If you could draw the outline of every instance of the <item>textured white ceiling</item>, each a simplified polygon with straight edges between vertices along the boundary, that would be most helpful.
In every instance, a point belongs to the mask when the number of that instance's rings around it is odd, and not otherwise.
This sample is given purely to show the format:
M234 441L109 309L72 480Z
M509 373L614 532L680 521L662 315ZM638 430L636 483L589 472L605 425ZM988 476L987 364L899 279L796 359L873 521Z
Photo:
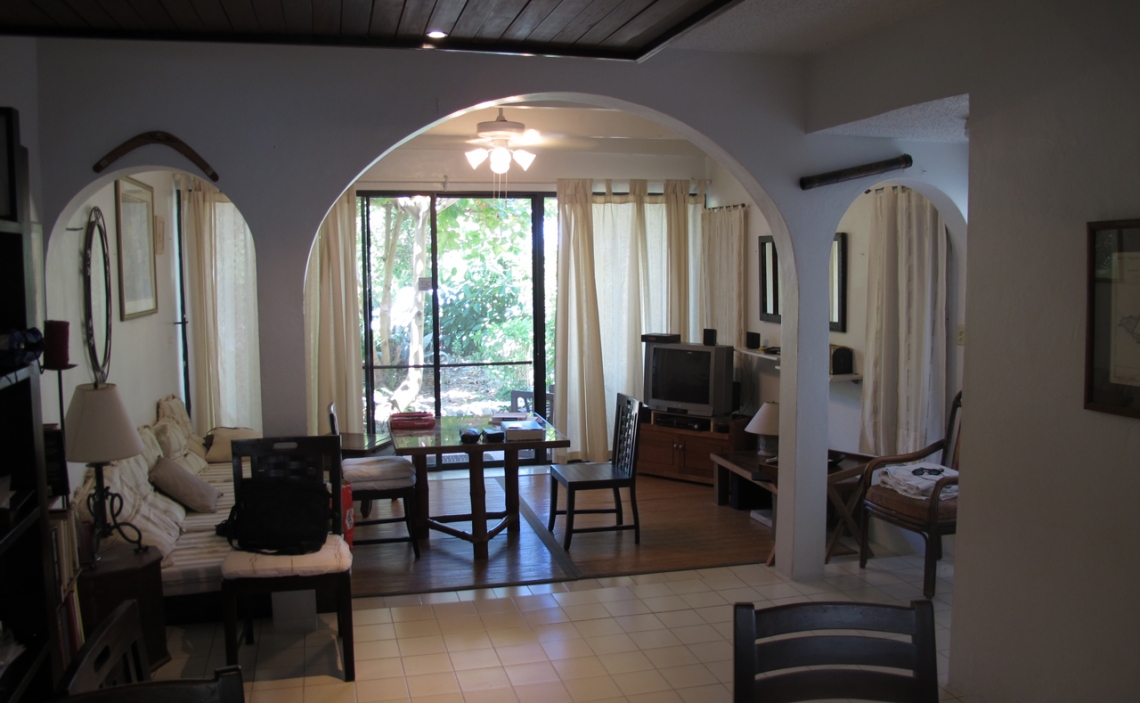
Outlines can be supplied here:
M967 142L966 121L969 115L969 95L960 95L905 107L861 120L819 131L818 134L828 134L848 136L875 137L942 142Z
M948 0L747 0L677 39L669 47L712 51L792 55L814 54L862 35L878 28L945 3Z

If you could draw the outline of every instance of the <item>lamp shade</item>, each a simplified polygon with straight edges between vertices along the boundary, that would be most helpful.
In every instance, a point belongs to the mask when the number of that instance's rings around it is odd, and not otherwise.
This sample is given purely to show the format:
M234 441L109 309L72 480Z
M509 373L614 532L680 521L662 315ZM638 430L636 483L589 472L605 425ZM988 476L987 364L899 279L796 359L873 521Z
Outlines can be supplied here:
M143 453L144 447L114 384L82 384L76 388L66 414L66 456L71 461L89 463L105 463L134 456Z
M745 431L753 434L775 436L779 436L779 410L778 403L772 402L768 403L764 403L760 409L745 428Z

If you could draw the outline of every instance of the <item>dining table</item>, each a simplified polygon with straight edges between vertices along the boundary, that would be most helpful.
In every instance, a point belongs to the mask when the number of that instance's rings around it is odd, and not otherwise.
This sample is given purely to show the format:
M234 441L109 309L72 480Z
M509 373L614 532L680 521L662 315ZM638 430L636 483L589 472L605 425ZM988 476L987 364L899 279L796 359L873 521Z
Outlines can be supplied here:
M476 561L489 559L489 541L506 529L509 533L518 533L520 529L519 504L519 452L532 449L537 453L570 445L570 440L539 415L532 415L528 418L538 423L544 431L541 439L487 442L482 434L478 443L462 443L461 438L464 429L497 429L491 422L491 416L437 416L434 428L413 430L390 430L394 451L398 455L411 457L416 471L416 513L414 525L418 538L426 538L431 529L472 543ZM428 456L464 452L468 458L467 470L469 475L471 513L431 515L429 501ZM486 502L485 471L485 452L502 452L505 481L505 510L488 512ZM471 531L464 531L451 525L459 522L470 522ZM499 519L498 523L489 527L487 519Z

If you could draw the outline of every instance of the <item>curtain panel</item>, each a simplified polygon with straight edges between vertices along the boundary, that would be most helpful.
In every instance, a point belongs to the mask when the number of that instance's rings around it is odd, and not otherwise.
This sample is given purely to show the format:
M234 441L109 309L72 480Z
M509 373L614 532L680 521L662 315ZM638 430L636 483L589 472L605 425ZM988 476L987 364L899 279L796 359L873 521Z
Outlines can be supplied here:
M303 308L305 329L307 422L309 434L326 434L331 431L327 410L329 403L335 403L342 432L360 433L364 431L363 358L361 335L361 291L358 277L357 244L357 199L355 189L349 189L337 202L322 222L312 249L306 273Z
M718 330L718 344L731 345L740 348L744 347L746 330L744 298L747 292L745 236L747 232L747 206L733 206L703 210L700 234L702 239L699 296L693 297L701 302L700 319L702 327Z

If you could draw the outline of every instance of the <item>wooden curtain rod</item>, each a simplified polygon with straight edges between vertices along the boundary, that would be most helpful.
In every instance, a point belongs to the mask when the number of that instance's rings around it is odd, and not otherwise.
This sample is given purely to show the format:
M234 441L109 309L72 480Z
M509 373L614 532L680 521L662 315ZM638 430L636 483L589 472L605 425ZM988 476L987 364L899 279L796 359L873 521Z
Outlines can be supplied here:
M895 158L834 171L814 176L805 176L800 179L800 188L805 190L887 172L911 167L914 163L912 158L908 153Z
M108 153L93 166L93 170L97 173L104 171L108 166L132 151L142 146L153 144L165 145L177 151L186 157L214 182L219 181L219 175L200 155L184 142L178 138L168 133L160 131L154 131L140 134L124 142Z
M723 206L718 206L705 209L707 210L729 210L737 208L747 208L748 204L742 203L740 204L729 205Z

